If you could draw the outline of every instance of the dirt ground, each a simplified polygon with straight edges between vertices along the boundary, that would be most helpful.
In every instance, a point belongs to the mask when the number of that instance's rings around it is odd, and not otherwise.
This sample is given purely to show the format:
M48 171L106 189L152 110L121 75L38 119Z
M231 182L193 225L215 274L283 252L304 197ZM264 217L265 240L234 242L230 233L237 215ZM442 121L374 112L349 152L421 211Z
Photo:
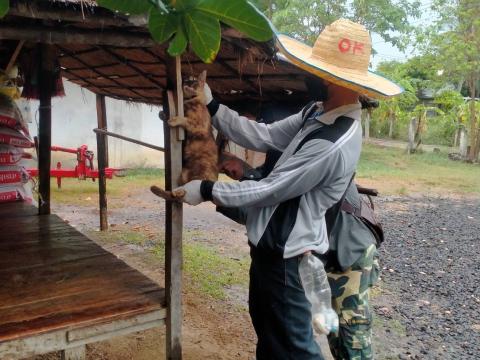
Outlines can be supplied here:
M478 346L480 327L478 282L475 276L479 269L480 200L476 198L454 197L446 198L391 197L379 199L379 213L386 229L387 240L381 249L383 272L380 282L372 291L372 303L375 314L374 327L374 343L377 359L478 359L480 355ZM183 342L185 359L254 359L255 336L247 310L247 286L236 286L226 290L227 299L216 299L191 288L189 277L185 278ZM213 205L207 203L196 207L185 206L184 220L186 232L202 231L193 241L215 249L224 257L239 258L249 256L244 228L215 212ZM164 358L165 332L163 328L143 332L91 345L87 348L89 360L147 360ZM148 191L141 191L124 200L123 206L112 206L108 217L112 228L129 228L144 231L153 237L163 232L164 212L163 202L152 197ZM107 241L99 237L96 242L163 286L164 282L164 268L143 246ZM94 237L98 224L98 216L94 203L90 206L53 205L53 210L72 225ZM461 266L450 272L441 265L455 254L455 247L462 248ZM468 300L454 294L454 288L447 284L457 281L458 292L467 294ZM59 354L50 354L34 360L51 360L59 358ZM436 241L442 245L441 240L449 244L437 246ZM463 303L469 305L460 311ZM432 281L439 285L428 286ZM444 272L438 276L437 269ZM426 248L425 241L432 247Z

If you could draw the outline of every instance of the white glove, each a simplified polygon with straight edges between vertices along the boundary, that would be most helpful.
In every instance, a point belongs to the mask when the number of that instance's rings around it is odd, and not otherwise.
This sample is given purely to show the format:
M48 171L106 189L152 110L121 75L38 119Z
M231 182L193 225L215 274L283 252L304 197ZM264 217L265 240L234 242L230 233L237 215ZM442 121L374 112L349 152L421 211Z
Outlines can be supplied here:
M205 105L208 105L213 99L212 91L207 83L205 83L204 88L205 101Z
M174 192L180 190L184 190L185 194L181 200L186 203L190 204L191 205L197 205L205 201L202 196L200 191L200 187L202 182L201 180L193 180L180 187L173 190Z

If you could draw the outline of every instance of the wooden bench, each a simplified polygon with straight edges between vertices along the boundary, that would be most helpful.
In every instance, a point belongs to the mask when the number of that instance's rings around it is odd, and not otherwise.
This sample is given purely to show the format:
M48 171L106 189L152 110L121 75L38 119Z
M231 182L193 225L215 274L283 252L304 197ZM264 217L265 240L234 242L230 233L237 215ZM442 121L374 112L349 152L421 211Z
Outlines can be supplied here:
M120 260L114 255L106 251L55 215L37 215L37 209L23 203L0 204L0 359L5 360L21 359L30 356L61 350L63 359L85 359L85 344L104 340L112 337L163 325L166 314L165 291L152 281Z

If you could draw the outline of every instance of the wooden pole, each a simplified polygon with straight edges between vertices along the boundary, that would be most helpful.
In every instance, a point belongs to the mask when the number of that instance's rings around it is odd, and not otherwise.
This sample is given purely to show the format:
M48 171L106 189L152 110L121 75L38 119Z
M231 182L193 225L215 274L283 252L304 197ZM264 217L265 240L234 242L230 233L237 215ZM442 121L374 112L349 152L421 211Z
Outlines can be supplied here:
M55 78L53 72L55 54L55 50L51 45L39 44L39 65L38 69L39 75L39 98L40 102L39 109L39 125L38 140L39 138L38 155L39 183L38 185L39 193L39 215L50 214L50 179L51 157L51 100Z
M107 196L105 168L109 166L108 153L108 141L106 135L99 133L96 134L97 142L97 146L99 178L98 185L99 183L99 198L100 220L100 230L104 231L108 229ZM98 129L107 130L107 121L105 99L105 95L97 95L96 98L97 117Z
M97 24L105 27L109 26L118 27L132 27L133 25L127 19L117 15L105 14L105 9L94 6L85 14L83 14L72 6L65 6L65 4L59 4L59 7L55 7L56 4L40 3L29 1L16 1L11 4L8 14L10 16L22 17L32 19L44 20L56 22L78 22L82 24Z
M58 27L40 26L28 26L26 25L21 27L3 24L0 24L0 39L11 40L22 40L34 43L53 44L76 44L99 45L103 45L125 47L154 47L156 44L148 34L139 33L124 31L117 31L104 29L101 31L94 29L75 29Z
M114 133L101 129L96 128L98 129L93 129L93 130L96 134L100 134L116 138L123 140L149 148L153 149L158 151L165 152L165 148L151 144L138 140L129 137Z
M182 283L183 261L182 235L183 223L183 207L181 203L166 201L166 228L165 233L166 247L166 293L167 307L166 350L167 360L182 360ZM177 188L182 168L182 146L183 132L169 127L167 122L164 122L164 130L166 153L165 152L166 190ZM169 118L176 116L183 116L183 98L180 57L172 58L167 55L168 88L173 90L167 90L164 103L169 107L165 109Z

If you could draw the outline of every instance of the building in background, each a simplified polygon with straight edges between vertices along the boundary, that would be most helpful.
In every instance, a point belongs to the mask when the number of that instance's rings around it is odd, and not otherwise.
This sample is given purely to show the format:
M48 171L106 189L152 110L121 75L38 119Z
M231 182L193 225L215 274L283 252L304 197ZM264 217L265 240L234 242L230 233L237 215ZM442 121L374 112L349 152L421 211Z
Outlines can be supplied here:
M85 144L96 154L96 136L92 129L97 128L96 98L93 93L65 80L64 84L66 97L52 99L52 145L75 148ZM158 116L160 108L152 106L115 100L107 97L106 102L108 127L110 131L160 146L163 146L163 123ZM109 166L129 168L144 167L164 168L164 156L161 152L113 138L109 138ZM32 136L37 135L38 121L38 101L31 101L21 100L19 104L24 116L29 123L30 131ZM74 155L52 152L52 167L58 161L62 161L63 167L74 166L76 162Z

